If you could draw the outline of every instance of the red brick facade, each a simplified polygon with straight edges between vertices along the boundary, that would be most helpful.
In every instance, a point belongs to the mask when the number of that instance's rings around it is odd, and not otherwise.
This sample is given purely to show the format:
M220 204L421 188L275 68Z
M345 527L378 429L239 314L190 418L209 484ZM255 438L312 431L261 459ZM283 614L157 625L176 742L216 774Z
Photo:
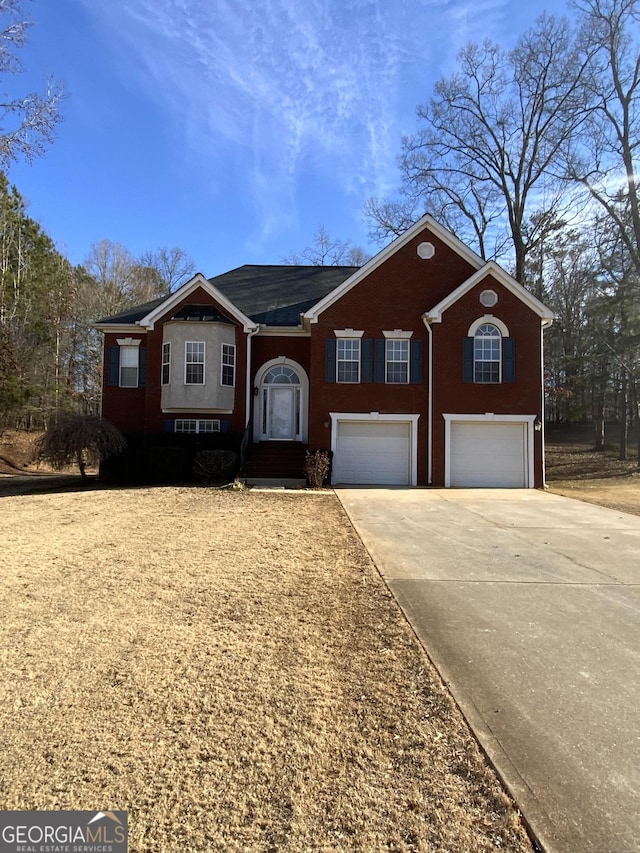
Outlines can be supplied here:
M253 407L258 405L256 378L264 364L283 358L300 366L309 380L308 395L303 404L308 410L308 443L311 450L332 448L331 413L345 413L417 416L416 484L445 486L445 414L527 417L533 443L533 476L527 484L538 487L543 483L542 448L542 326L552 315L498 268L489 265L484 276L482 262L429 222L423 229L416 230L396 248L387 249L355 277L356 285L338 288L335 300L328 299L324 310L310 311L298 330L248 330L241 317L235 316L204 287L189 291L164 317L159 315L146 333L105 331L105 377L108 349L122 336L140 339L147 352L146 386L135 390L104 384L103 415L125 432L161 433L165 417L161 404L161 365L164 322L185 303L214 304L235 326L237 362L233 414L226 415L232 432L241 435L253 418ZM336 332L345 329L361 331L364 339L375 341L396 329L411 334L411 342L421 341L421 383L400 384L370 381L349 384L325 380L326 341L336 341ZM484 317L493 318L515 345L515 376L512 381L484 385L463 380L463 343L474 323ZM417 248L428 240L436 250L432 258L421 258ZM480 302L481 294L489 289L497 296L497 304L487 307ZM432 483L428 483L429 453L431 457ZM247 376L247 343L252 361ZM248 377L250 410L246 412ZM464 289L469 280L477 282Z

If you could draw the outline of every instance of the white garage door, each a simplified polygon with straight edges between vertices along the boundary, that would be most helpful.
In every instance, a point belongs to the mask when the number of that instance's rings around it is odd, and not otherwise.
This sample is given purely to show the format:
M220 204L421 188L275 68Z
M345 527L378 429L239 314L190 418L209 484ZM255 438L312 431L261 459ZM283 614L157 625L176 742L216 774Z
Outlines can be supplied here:
M334 482L348 484L405 485L410 484L410 424L394 422L348 421L337 421L336 450L334 456Z
M523 488L528 486L528 468L526 454L526 423L500 423L460 422L452 421L451 426L450 453L450 486L455 487Z

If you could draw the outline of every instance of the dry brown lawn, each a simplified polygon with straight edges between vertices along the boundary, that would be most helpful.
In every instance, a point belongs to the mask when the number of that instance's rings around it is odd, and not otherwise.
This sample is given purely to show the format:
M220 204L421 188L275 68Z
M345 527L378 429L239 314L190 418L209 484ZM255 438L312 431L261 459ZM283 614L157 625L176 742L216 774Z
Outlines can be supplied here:
M549 489L555 493L613 509L640 515L640 469L638 463L636 443L630 446L627 460L619 460L615 444L605 451L594 452L591 428L578 428L549 431L546 449L546 475ZM610 430L613 440L617 438L616 431Z
M156 488L0 496L0 696L0 809L125 809L129 812L130 850L138 853L302 851L515 851L533 849L516 813L332 494L225 492L210 489Z

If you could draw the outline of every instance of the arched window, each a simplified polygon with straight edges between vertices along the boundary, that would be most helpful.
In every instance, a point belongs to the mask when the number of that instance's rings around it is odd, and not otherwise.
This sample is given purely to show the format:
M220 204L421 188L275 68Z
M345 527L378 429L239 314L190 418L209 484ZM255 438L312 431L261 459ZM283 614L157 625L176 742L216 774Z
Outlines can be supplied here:
M297 373L290 367L283 365L279 365L270 369L264 377L263 384L279 384L300 385L300 379Z
M494 324L484 323L477 328L474 337L474 383L499 383L501 379L501 332Z

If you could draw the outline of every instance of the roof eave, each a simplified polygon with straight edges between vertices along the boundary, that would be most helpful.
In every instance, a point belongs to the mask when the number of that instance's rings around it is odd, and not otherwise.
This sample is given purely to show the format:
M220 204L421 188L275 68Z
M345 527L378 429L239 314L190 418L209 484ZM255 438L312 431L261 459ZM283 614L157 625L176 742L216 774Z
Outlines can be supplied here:
M423 315L424 322L437 323L442 322L442 316L446 310L454 304L471 289L489 275L509 290L535 313L539 316L543 324L547 325L552 322L555 316L553 312L528 291L494 261L489 261L436 305Z
M253 332L260 326L249 318L201 273L197 273L195 276L167 297L167 299L140 320L140 325L149 330L153 329L156 321L199 287L203 289L231 315L242 327L244 332Z
M115 323L94 323L91 327L96 330L105 333L118 333L133 332L137 334L146 334L147 330L146 328L141 328L138 322L133 323L123 323L119 324Z

